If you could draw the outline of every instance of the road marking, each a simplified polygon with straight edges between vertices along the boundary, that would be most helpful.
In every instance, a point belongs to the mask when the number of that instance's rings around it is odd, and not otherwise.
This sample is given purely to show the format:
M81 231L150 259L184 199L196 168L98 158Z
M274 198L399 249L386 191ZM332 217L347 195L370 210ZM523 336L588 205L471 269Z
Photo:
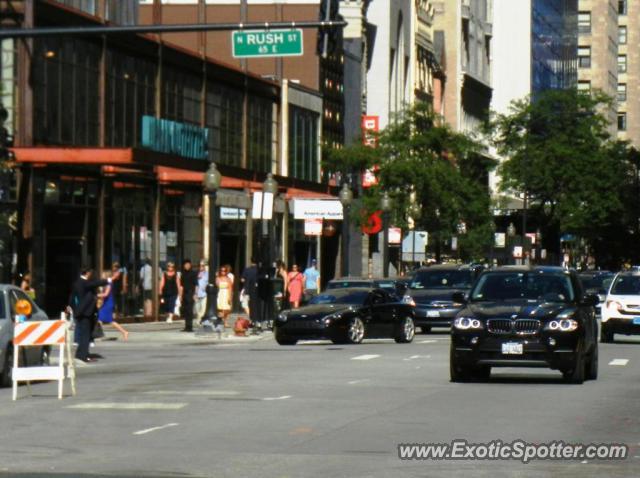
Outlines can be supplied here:
M178 423L171 423L164 425L146 429L133 432L133 435L142 435L156 431L172 427L178 426Z
M431 356L429 355L414 355L410 357L402 360L407 361L409 361L422 358L431 358Z
M262 399L262 400L267 401L281 400L285 400L293 397L289 395L283 395L285 396L275 397L267 397Z
M227 390L194 390L182 391L161 390L157 391L148 391L144 394L157 395L175 395L198 396L233 396L241 394L237 391Z
M614 359L607 365L614 366L626 366L629 361L628 359Z
M351 360L369 360L373 359L378 358L381 356L377 354L364 354L366 355L355 356L357 357L352 357Z
M439 341L437 340L424 340L417 343L423 344L436 343Z
M177 410L184 408L188 403L149 403L147 402L131 403L99 402L97 403L82 403L69 406L66 408L74 409L97 410Z
M356 384L365 383L370 381L370 379L360 379L358 380L353 380L348 382L348 384L354 385Z

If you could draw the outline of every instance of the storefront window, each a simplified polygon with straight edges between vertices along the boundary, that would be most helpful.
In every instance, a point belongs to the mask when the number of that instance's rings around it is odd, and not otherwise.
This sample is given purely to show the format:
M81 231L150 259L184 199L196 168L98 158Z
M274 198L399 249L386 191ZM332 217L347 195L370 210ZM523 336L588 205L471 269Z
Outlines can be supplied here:
M34 142L42 144L55 144L81 146L98 146L99 117L98 96L100 47L96 44L83 40L67 38L41 38L34 40L33 67L34 112L37 119L34 123Z
M254 96L249 98L248 119L248 169L259 171L268 172L272 171L272 166L276 159L277 141L274 136L277 131L277 124L274 124L274 103L270 99Z
M241 91L221 85L209 83L207 87L206 104L206 126L210 129L209 138L209 151L210 159L221 163L240 167L242 154L242 125L243 95Z
M156 89L155 85L156 65L151 61L110 50L107 54L107 78L106 119L107 123L106 134L106 143L110 146L128 147L135 146L140 142L140 132L143 115L155 116L155 101Z
M162 100L163 104L162 118L182 122L197 124L201 123L200 113L201 109L201 82L199 77L170 67L163 68Z
M289 174L293 177L313 181L318 181L318 125L319 115L311 111L293 106L289 106Z

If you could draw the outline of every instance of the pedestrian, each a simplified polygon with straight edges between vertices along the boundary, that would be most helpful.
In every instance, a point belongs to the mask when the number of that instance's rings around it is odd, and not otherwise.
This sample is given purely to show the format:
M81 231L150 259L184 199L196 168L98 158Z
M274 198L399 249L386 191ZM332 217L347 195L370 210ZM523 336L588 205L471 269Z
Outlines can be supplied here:
M227 273L227 278L228 276L232 283L233 284L235 284L235 276L234 276L232 268L230 264L225 264L223 267L226 269Z
M111 278L112 282L111 286L111 290L113 297L114 308L113 313L115 317L124 312L123 301L123 294L126 293L127 282L126 275L126 269L122 268L116 260L111 267Z
M183 261L182 273L180 280L182 286L181 303L182 309L181 314L185 321L185 326L183 331L188 332L193 332L193 323L194 305L197 298L196 291L198 287L198 274L192 268L192 264L189 258Z
M317 263L316 259L313 259L310 266L304 271L305 281L304 288L304 292L305 300L308 301L309 300L320 292L320 274L316 267Z
M109 284L109 280L92 280L93 269L89 267L82 267L80 276L73 285L70 299L70 303L67 309L72 311L76 321L78 346L75 357L85 362L90 362L93 360L89 356L89 345L91 341L91 335L92 323L95 319L97 303L97 288L101 286L105 286Z
M153 314L153 271L150 258L147 258L140 271L140 279L139 288L142 292L143 304L143 315L150 318ZM160 279L162 272L159 267L158 272L158 281Z
M225 329L229 327L228 318L231 309L233 294L233 282L228 276L226 266L221 267L217 278L216 279L216 285L218 289L217 304L218 316L222 318Z
M196 295L196 318L200 324L201 323L207 311L207 288L209 280L209 274L208 274L206 261L201 260L199 265L198 278L198 283Z
M127 341L129 333L115 320L116 305L115 282L113 279L113 272L108 272L108 271L103 274L103 279L110 279L110 283L104 287L103 291L98 294L98 298L102 300L102 304L98 310L98 321L102 324L112 324L122 335L124 341Z
M280 295L280 309L283 310L285 309L288 303L288 274L286 265L281 259L276 262L276 277L280 277L282 280L282 291Z
M35 302L36 294L35 290L32 286L31 281L31 274L27 271L22 277L20 287L31 299L31 300Z
M175 268L175 264L172 262L167 262L167 271L162 276L160 287L161 300L163 307L163 312L167 314L166 323L172 323L175 314L176 305L181 289L180 278Z
M261 329L260 301L258 291L258 280L259 274L256 257L252 257L249 266L244 269L241 276L241 280L244 292L248 298L248 311L253 328Z
M289 302L292 308L299 308L302 296L304 283L305 279L303 274L299 270L297 265L293 263L292 267L292 271L288 275L288 286Z

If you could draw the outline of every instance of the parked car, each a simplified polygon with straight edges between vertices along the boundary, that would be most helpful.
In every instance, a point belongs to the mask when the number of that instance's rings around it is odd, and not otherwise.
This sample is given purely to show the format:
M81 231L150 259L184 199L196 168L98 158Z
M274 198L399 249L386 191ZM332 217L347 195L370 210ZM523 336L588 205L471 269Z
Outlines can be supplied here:
M13 366L13 348L12 344L14 331L15 309L16 303L20 300L25 300L30 303L32 312L27 319L35 321L48 320L46 313L36 305L26 293L19 288L12 285L0 284L0 386L6 387L11 385L12 381L11 375ZM25 360L24 366L41 364L48 361L48 357L49 349L45 347L24 347L25 353L21 358L21 367L23 365L22 360Z
M621 272L616 275L609 289L603 306L601 310L601 342L606 343L614 342L614 333L629 335L640 334L640 271L630 271L628 272Z
M309 305L280 313L274 323L274 333L276 341L281 345L295 345L300 339L328 339L336 343L344 343L359 344L365 338L394 338L397 343L407 343L412 341L415 333L413 309L410 305L400 302L394 294L380 288L344 288L327 290L311 299Z
M344 288L364 287L367 288L378 288L397 293L403 294L406 287L399 281L393 278L372 278L350 277L345 277L341 278L333 279L327 283L326 290L330 290Z
M602 305L605 301L607 292L615 276L615 273L608 271L604 271L592 271L580 272L579 277L583 288L586 293L599 295L599 303L596 307L596 312L600 314Z
M452 297L455 292L467 293L482 270L484 266L476 265L435 265L417 270L409 283L403 301L415 306L416 326L420 327L423 333L431 332L432 327L449 327L454 317L461 309L464 304L453 302Z
M456 316L451 330L450 374L452 382L465 381L472 378L489 379L492 367L545 367L560 370L567 381L580 384L586 379L596 379L598 372L598 356L597 325L594 308L598 301L597 295L584 293L576 273L556 267L503 267L482 273L467 299L462 293L456 294L455 300L466 304Z

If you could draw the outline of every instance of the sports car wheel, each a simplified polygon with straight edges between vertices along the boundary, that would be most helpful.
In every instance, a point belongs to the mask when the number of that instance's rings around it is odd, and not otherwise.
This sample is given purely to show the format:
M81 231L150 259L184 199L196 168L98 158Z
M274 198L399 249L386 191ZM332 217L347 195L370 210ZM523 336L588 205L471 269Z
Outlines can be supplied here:
M399 328L396 335L395 340L398 343L411 343L415 335L415 327L413 319L409 317L404 318L399 325Z
M274 336L275 336L275 339L278 344L283 346L290 345L294 345L297 343L297 339L289 337L288 337L280 332L279 332L277 328L276 328Z
M363 323L361 319L356 317L356 318L351 319L348 326L346 340L347 338L348 343L355 344L361 343L364 337L365 333L365 328Z

